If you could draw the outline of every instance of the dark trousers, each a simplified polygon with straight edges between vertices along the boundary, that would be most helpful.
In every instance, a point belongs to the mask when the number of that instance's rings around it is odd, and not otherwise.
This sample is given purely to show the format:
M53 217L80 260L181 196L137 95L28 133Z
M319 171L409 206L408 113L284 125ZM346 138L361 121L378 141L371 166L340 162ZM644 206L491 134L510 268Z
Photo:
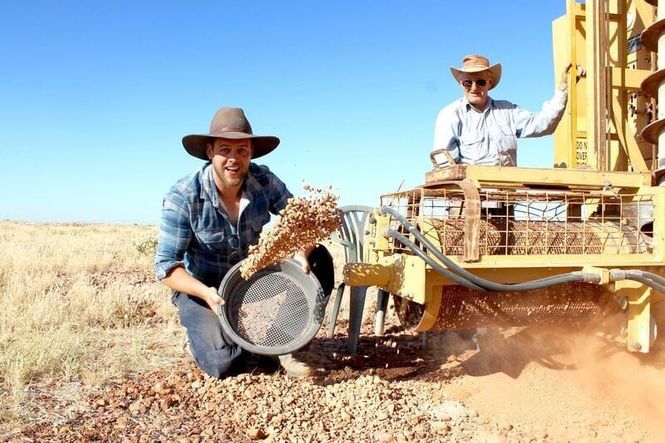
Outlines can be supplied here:
M236 345L223 333L219 319L203 300L183 293L175 292L172 299L173 304L177 307L180 321L187 332L191 350L197 366L212 377L221 378L227 373L233 362L241 353L241 349Z

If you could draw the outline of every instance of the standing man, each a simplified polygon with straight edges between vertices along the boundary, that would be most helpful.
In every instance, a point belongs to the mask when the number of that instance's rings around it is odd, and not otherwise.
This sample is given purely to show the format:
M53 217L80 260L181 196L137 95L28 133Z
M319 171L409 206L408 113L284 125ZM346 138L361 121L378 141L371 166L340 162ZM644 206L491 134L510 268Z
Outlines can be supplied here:
M285 207L291 194L283 182L265 166L256 164L251 161L267 154L279 145L278 137L254 135L249 122L241 108L222 108L214 115L208 135L186 135L182 141L185 149L190 155L207 161L198 171L179 180L166 194L163 203L159 241L155 261L155 270L158 279L173 290L172 301L178 310L180 321L187 333L186 352L203 371L216 378L224 376L234 359L240 355L240 350L223 332L215 310L224 302L218 294L218 288L226 272L234 265L247 256L249 246L257 243L262 228L270 219L270 213L276 214ZM289 355L279 356L280 363L289 376L307 376L312 368ZM305 250L294 257L302 264L304 272L309 272Z
M535 137L552 134L562 117L567 101L568 73L572 65L568 65L562 74L559 86L551 100L547 101L539 112L530 112L504 100L495 100L488 95L489 91L499 84L501 77L501 64L490 65L488 58L481 55L467 55L463 59L461 68L450 67L452 74L461 87L463 96L440 111L436 120L432 159L440 166L447 166L453 164L471 164L516 166L516 139L520 137Z

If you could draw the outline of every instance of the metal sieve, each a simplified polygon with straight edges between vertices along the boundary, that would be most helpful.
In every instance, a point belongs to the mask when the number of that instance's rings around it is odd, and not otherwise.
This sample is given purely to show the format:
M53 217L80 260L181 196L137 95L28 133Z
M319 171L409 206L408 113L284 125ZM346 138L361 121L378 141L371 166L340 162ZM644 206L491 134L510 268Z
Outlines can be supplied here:
M241 261L231 268L225 276L219 288L219 293L226 303L217 310L223 330L238 345L249 352L265 355L280 355L293 352L303 347L312 340L320 328L323 321L328 297L324 292L314 272L305 275L297 261L290 259L259 271L245 281L240 274Z

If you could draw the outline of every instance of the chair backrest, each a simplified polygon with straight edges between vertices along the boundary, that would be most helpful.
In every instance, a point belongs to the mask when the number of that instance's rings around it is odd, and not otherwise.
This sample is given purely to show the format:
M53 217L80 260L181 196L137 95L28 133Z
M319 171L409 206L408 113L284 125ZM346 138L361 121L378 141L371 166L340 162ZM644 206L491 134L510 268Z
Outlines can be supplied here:
M342 226L331 236L332 240L344 246L345 258L347 263L355 263L363 261L364 253L364 239L367 221L374 208L369 206L355 205L339 207L342 212L343 216Z

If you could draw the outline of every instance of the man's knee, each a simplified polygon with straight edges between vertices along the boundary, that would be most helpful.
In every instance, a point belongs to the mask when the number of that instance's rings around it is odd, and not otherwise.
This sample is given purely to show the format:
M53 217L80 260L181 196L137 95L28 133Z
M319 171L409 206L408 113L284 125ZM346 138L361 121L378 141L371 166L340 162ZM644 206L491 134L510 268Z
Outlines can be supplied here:
M200 353L200 355L194 355L197 366L206 373L211 376L217 378L222 378L227 375L234 361L241 353L240 348L232 345L224 348Z

